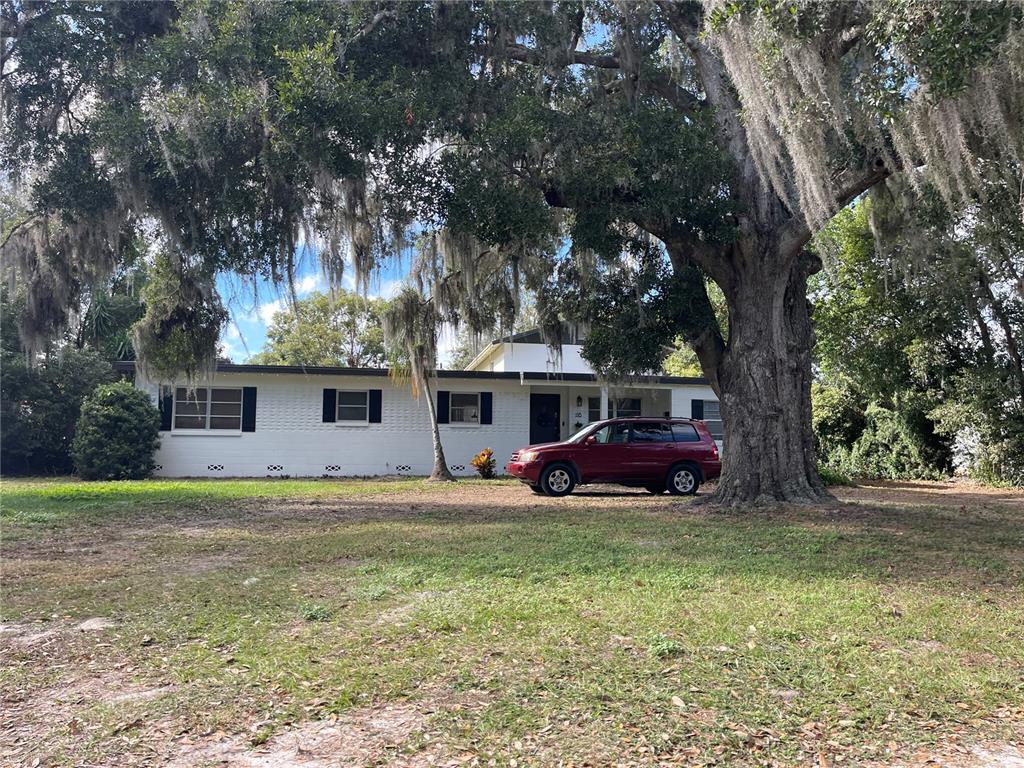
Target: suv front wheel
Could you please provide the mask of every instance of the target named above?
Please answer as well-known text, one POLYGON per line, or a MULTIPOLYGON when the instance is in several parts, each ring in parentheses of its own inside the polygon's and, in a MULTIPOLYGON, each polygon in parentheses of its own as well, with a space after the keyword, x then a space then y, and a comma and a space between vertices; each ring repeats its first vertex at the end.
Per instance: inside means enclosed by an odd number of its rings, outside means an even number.
POLYGON ((690 465, 682 464, 675 466, 669 471, 666 484, 670 493, 676 495, 692 495, 696 493, 700 483, 698 474, 694 467, 690 465))
POLYGON ((542 471, 540 482, 540 487, 546 495, 556 497, 565 496, 571 493, 576 484, 573 472, 570 467, 564 464, 552 464, 542 471))

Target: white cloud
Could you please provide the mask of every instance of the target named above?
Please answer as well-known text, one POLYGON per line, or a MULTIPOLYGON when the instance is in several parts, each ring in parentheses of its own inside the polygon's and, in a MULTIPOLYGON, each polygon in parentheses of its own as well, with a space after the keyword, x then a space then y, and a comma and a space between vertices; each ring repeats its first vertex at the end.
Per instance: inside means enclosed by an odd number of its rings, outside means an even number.
POLYGON ((297 294, 302 295, 308 294, 323 287, 323 283, 322 276, 316 272, 303 277, 296 282, 295 287, 297 294))
POLYGON ((269 325, 272 321, 275 314, 285 309, 285 304, 284 300, 279 298, 272 301, 260 304, 257 310, 257 314, 260 319, 265 325, 269 325))

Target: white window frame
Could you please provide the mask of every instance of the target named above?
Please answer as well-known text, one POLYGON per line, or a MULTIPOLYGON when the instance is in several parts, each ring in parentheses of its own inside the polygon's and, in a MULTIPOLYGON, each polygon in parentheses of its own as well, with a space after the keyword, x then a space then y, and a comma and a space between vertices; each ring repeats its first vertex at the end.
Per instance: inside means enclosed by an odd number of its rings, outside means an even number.
MULTIPOLYGON (((459 427, 479 427, 481 415, 481 397, 479 392, 463 392, 453 391, 449 393, 449 424, 459 427), (453 401, 455 396, 470 396, 475 397, 477 418, 475 421, 459 420, 454 419, 455 408, 453 401)), ((459 406, 460 411, 471 406, 459 406)))
MULTIPOLYGON (((336 389, 335 412, 335 424, 341 426, 356 426, 369 424, 369 390, 358 389, 336 389), (343 393, 362 393, 365 397, 365 419, 342 419, 340 415, 340 410, 343 406, 340 395, 343 393)), ((347 405, 343 407, 359 407, 352 405, 347 405)))
POLYGON ((172 387, 172 408, 171 433, 214 436, 225 436, 240 435, 242 431, 242 424, 244 417, 244 388, 239 386, 202 385, 192 388, 192 392, 201 389, 207 391, 205 421, 206 426, 201 428, 193 427, 177 427, 176 423, 178 415, 177 408, 178 403, 177 390, 184 388, 187 392, 190 388, 176 386, 172 387), (239 398, 238 402, 239 408, 239 427, 235 429, 214 429, 210 428, 211 411, 213 402, 211 394, 214 389, 239 391, 239 398))

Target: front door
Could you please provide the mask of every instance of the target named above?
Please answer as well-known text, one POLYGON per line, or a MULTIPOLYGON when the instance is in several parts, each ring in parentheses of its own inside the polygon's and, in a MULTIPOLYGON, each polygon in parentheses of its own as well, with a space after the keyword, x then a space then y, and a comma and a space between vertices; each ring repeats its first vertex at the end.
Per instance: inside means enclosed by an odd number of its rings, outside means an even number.
POLYGON ((561 397, 557 394, 530 394, 530 444, 557 442, 561 439, 560 420, 560 407, 561 397))

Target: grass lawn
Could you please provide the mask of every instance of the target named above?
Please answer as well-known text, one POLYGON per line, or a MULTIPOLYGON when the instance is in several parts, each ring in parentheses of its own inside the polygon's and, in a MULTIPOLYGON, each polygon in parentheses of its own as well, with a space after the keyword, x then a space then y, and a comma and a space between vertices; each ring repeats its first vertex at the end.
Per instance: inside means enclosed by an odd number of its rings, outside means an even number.
POLYGON ((2 485, 2 620, 0 642, 0 765, 239 765, 644 765, 903 765, 941 754, 948 765, 986 765, 982 749, 1004 761, 1024 735, 1024 496, 1020 492, 936 483, 836 489, 842 501, 829 509, 720 514, 675 497, 597 490, 551 500, 507 480, 437 485, 405 479, 390 481, 154 481, 127 483, 5 480, 2 485))

